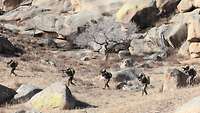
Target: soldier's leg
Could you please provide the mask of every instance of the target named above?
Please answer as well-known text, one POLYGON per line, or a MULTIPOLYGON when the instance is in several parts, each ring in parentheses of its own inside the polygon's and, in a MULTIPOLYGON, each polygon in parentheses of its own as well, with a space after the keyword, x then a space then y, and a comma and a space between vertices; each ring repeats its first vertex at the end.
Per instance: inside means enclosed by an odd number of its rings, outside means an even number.
POLYGON ((110 88, 109 84, 110 80, 109 78, 106 83, 106 87, 109 88, 110 88))
POLYGON ((72 78, 70 77, 68 80, 68 85, 69 87, 72 81, 72 78))
POLYGON ((16 73, 14 72, 16 68, 12 68, 10 74, 10 75, 14 74, 16 77, 16 73))
POLYGON ((190 85, 193 85, 194 83, 194 77, 196 76, 191 76, 190 83, 190 85))
POLYGON ((187 81, 186 81, 188 85, 191 85, 191 78, 193 77, 189 76, 187 79, 187 81))
POLYGON ((146 88, 147 88, 147 84, 145 84, 144 91, 147 96, 148 94, 146 88))
POLYGON ((107 89, 105 88, 110 86, 108 84, 108 79, 107 78, 103 89, 107 89))
POLYGON ((143 96, 145 92, 146 96, 148 94, 146 90, 147 86, 147 84, 144 84, 144 86, 142 90, 142 96, 143 96))
POLYGON ((73 76, 71 79, 71 84, 75 86, 76 86, 74 82, 73 84, 73 76))

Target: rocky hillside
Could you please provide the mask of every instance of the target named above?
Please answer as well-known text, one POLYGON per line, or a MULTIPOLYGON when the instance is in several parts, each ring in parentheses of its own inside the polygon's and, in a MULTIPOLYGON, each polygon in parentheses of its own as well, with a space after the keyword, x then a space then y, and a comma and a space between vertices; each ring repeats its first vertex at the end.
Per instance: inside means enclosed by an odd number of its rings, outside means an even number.
POLYGON ((104 113, 199 113, 199 96, 184 105, 183 104, 196 96, 200 95, 198 83, 200 83, 199 69, 200 47, 200 0, 0 0, 0 71, 0 84, 0 106, 0 112, 10 113, 39 113, 40 111, 46 113, 67 112, 73 113, 77 112, 104 113), (113 75, 111 82, 111 90, 105 90, 101 89, 104 81, 100 81, 99 72, 101 68, 107 68, 113 75), (75 82, 78 86, 66 86, 67 79, 63 75, 62 69, 73 65, 76 71, 75 82), (151 81, 147 88, 150 93, 146 96, 141 96, 139 91, 143 90, 143 86, 138 79, 138 75, 142 72, 150 76, 151 81), (8 76, 8 68, 4 65, 11 59, 17 60, 19 64, 16 72, 20 76, 8 76), (192 84, 188 83, 189 75, 183 71, 181 67, 187 64, 194 68, 198 72, 192 84), (186 91, 186 95, 182 94, 186 91))
POLYGON ((198 20, 199 16, 198 1, 164 0, 123 0, 98 1, 92 0, 61 0, 57 1, 45 0, 41 1, 37 0, 21 0, 17 1, 7 0, 2 0, 1 5, 2 16, 0 16, 1 26, 6 29, 15 34, 28 36, 39 37, 39 39, 52 40, 56 40, 64 43, 63 46, 67 43, 67 49, 72 48, 88 48, 105 54, 106 48, 110 49, 109 52, 118 52, 121 50, 129 50, 132 55, 136 55, 143 56, 155 54, 163 57, 169 56, 175 50, 180 56, 195 58, 199 57, 198 44, 198 20))

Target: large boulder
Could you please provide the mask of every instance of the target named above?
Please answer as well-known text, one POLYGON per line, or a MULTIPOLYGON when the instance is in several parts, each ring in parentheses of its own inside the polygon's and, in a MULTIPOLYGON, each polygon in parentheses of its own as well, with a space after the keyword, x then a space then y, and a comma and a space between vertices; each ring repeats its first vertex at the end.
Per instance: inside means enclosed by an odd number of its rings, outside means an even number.
POLYGON ((169 72, 167 72, 164 78, 163 91, 172 91, 178 88, 186 87, 188 85, 187 81, 188 77, 188 75, 187 75, 183 72, 177 69, 171 69, 173 70, 169 70, 169 72))
POLYGON ((200 96, 199 96, 197 97, 196 97, 191 100, 180 107, 176 109, 178 110, 175 111, 175 113, 199 113, 200 111, 200 96))
POLYGON ((134 68, 126 68, 119 71, 113 72, 112 71, 113 76, 113 80, 116 82, 124 82, 132 80, 136 80, 137 78, 137 74, 138 76, 139 71, 134 68))
POLYGON ((23 52, 22 51, 15 47, 8 39, 1 36, 0 37, 0 53, 6 54, 15 55, 19 52, 23 52))
POLYGON ((158 52, 160 49, 155 43, 147 40, 141 39, 133 39, 131 42, 129 49, 129 53, 130 51, 131 55, 135 55, 142 56, 146 54, 150 54, 156 52, 158 52))
POLYGON ((10 102, 17 93, 16 92, 16 91, 5 86, 1 85, 0 86, 0 93, 1 91, 0 96, 0 105, 5 104, 10 102))
MULTIPOLYGON (((119 23, 115 22, 115 19, 110 17, 104 17, 100 22, 99 20, 96 24, 95 22, 91 23, 89 27, 87 25, 85 30, 77 36, 75 36, 74 44, 80 48, 83 48, 88 47, 94 51, 99 51, 97 52, 105 53, 106 49, 105 47, 106 45, 110 53, 111 52, 119 52, 120 50, 124 50, 128 49, 130 43, 131 37, 127 37, 127 35, 126 33, 121 31, 121 27, 119 23), (123 38, 126 37, 128 38, 123 38)), ((132 30, 133 33, 137 28, 133 25, 131 26, 134 27, 132 30)))
POLYGON ((146 27, 151 25, 158 19, 157 14, 159 12, 157 8, 156 7, 156 1, 154 0, 129 0, 131 1, 127 1, 119 10, 116 15, 117 21, 123 23, 128 23, 132 20, 138 25, 141 27, 146 27))
POLYGON ((194 8, 199 8, 200 6, 200 1, 198 0, 180 0, 182 1, 178 4, 177 8, 179 11, 180 12, 185 12, 189 11, 194 8))
POLYGON ((155 27, 149 30, 147 36, 144 38, 149 41, 155 42, 155 44, 161 47, 164 46, 169 46, 175 48, 179 48, 182 44, 187 38, 187 25, 183 23, 177 24, 166 24, 166 25, 164 24, 159 27, 155 27), (163 45, 162 36, 163 33, 164 42, 165 40, 164 44, 166 45, 163 45))
POLYGON ((38 15, 28 21, 26 21, 26 25, 25 26, 30 29, 31 28, 35 28, 43 31, 50 32, 54 32, 59 34, 65 36, 71 35, 71 33, 77 32, 79 27, 81 27, 85 25, 85 24, 91 20, 99 18, 99 14, 94 11, 90 12, 86 11, 82 12, 79 12, 79 13, 68 16, 64 16, 57 14, 51 14, 53 13, 48 14, 46 13, 38 15))
POLYGON ((159 27, 154 27, 148 31, 147 35, 143 38, 145 39, 133 39, 131 42, 129 50, 132 55, 142 55, 155 53, 162 52, 160 53, 166 52, 169 50, 171 50, 179 48, 184 43, 187 38, 187 26, 185 23, 182 23, 178 24, 168 24, 166 25, 164 24, 159 27))
POLYGON ((33 96, 43 90, 35 86, 28 84, 24 84, 20 86, 16 91, 17 93, 14 97, 14 101, 18 103, 19 102, 25 102, 32 98, 33 96))
POLYGON ((36 94, 36 95, 32 97, 30 101, 28 101, 28 105, 35 109, 39 110, 48 109, 53 109, 57 108, 62 109, 71 109, 75 107, 75 99, 72 95, 70 90, 64 83, 60 82, 55 82, 57 83, 54 83, 48 87, 44 89, 40 92, 36 94))
POLYGON ((18 20, 22 22, 23 21, 28 19, 32 19, 32 18, 45 12, 49 12, 41 8, 33 6, 21 6, 17 8, 4 14, 5 15, 0 16, 0 21, 18 21, 18 20))

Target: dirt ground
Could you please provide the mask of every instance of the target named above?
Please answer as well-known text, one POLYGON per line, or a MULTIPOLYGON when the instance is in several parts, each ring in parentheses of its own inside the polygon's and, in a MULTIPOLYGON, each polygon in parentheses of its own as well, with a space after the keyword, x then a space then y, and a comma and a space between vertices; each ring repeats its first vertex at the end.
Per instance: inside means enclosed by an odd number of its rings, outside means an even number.
MULTIPOLYGON (((148 90, 149 95, 143 97, 140 92, 117 90, 115 90, 115 83, 111 81, 111 90, 103 90, 102 88, 104 81, 100 80, 99 70, 104 66, 109 67, 112 69, 119 69, 119 65, 120 61, 116 55, 111 55, 110 59, 106 63, 102 60, 103 56, 97 53, 92 52, 88 50, 75 50, 73 51, 68 51, 64 52, 58 51, 46 51, 39 55, 26 56, 18 57, 0 57, 0 83, 11 88, 15 89, 21 84, 26 83, 35 85, 44 88, 54 82, 59 81, 67 81, 67 78, 63 76, 61 70, 66 66, 73 66, 76 71, 75 77, 77 86, 70 86, 71 92, 77 99, 97 107, 92 108, 88 108, 71 110, 47 110, 42 113, 173 113, 175 109, 194 97, 200 95, 200 86, 197 86, 179 89, 172 92, 159 93, 159 90, 163 82, 164 72, 167 68, 172 67, 176 67, 181 66, 187 64, 195 64, 197 70, 200 65, 198 63, 200 59, 190 60, 169 60, 162 63, 162 65, 154 65, 153 68, 147 69, 143 69, 145 73, 151 77, 151 82, 154 88, 148 90), (11 59, 15 59, 19 61, 19 66, 16 71, 19 76, 9 76, 10 69, 6 67, 6 62, 11 59), (90 60, 88 61, 84 61, 80 60, 83 56, 89 56, 90 60), (54 61, 56 66, 45 63, 44 60, 54 61), (24 57, 36 57, 35 59, 28 61, 24 60, 24 57)), ((0 113, 13 113, 18 110, 23 109, 26 107, 23 103, 22 105, 15 105, 3 107, 0 108, 0 113)))

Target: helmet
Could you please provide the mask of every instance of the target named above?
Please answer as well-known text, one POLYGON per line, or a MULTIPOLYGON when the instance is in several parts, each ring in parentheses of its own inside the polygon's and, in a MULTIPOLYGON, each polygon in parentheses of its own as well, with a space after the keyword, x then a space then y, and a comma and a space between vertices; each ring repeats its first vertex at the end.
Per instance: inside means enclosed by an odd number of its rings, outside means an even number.
POLYGON ((185 70, 189 70, 190 66, 188 65, 187 64, 184 68, 185 70))
POLYGON ((141 73, 140 72, 139 77, 142 77, 146 75, 143 73, 141 73))
POLYGON ((100 72, 102 73, 105 73, 106 71, 106 69, 104 68, 103 69, 102 68, 100 72))
POLYGON ((70 71, 71 69, 69 66, 66 70, 66 71, 70 71))

